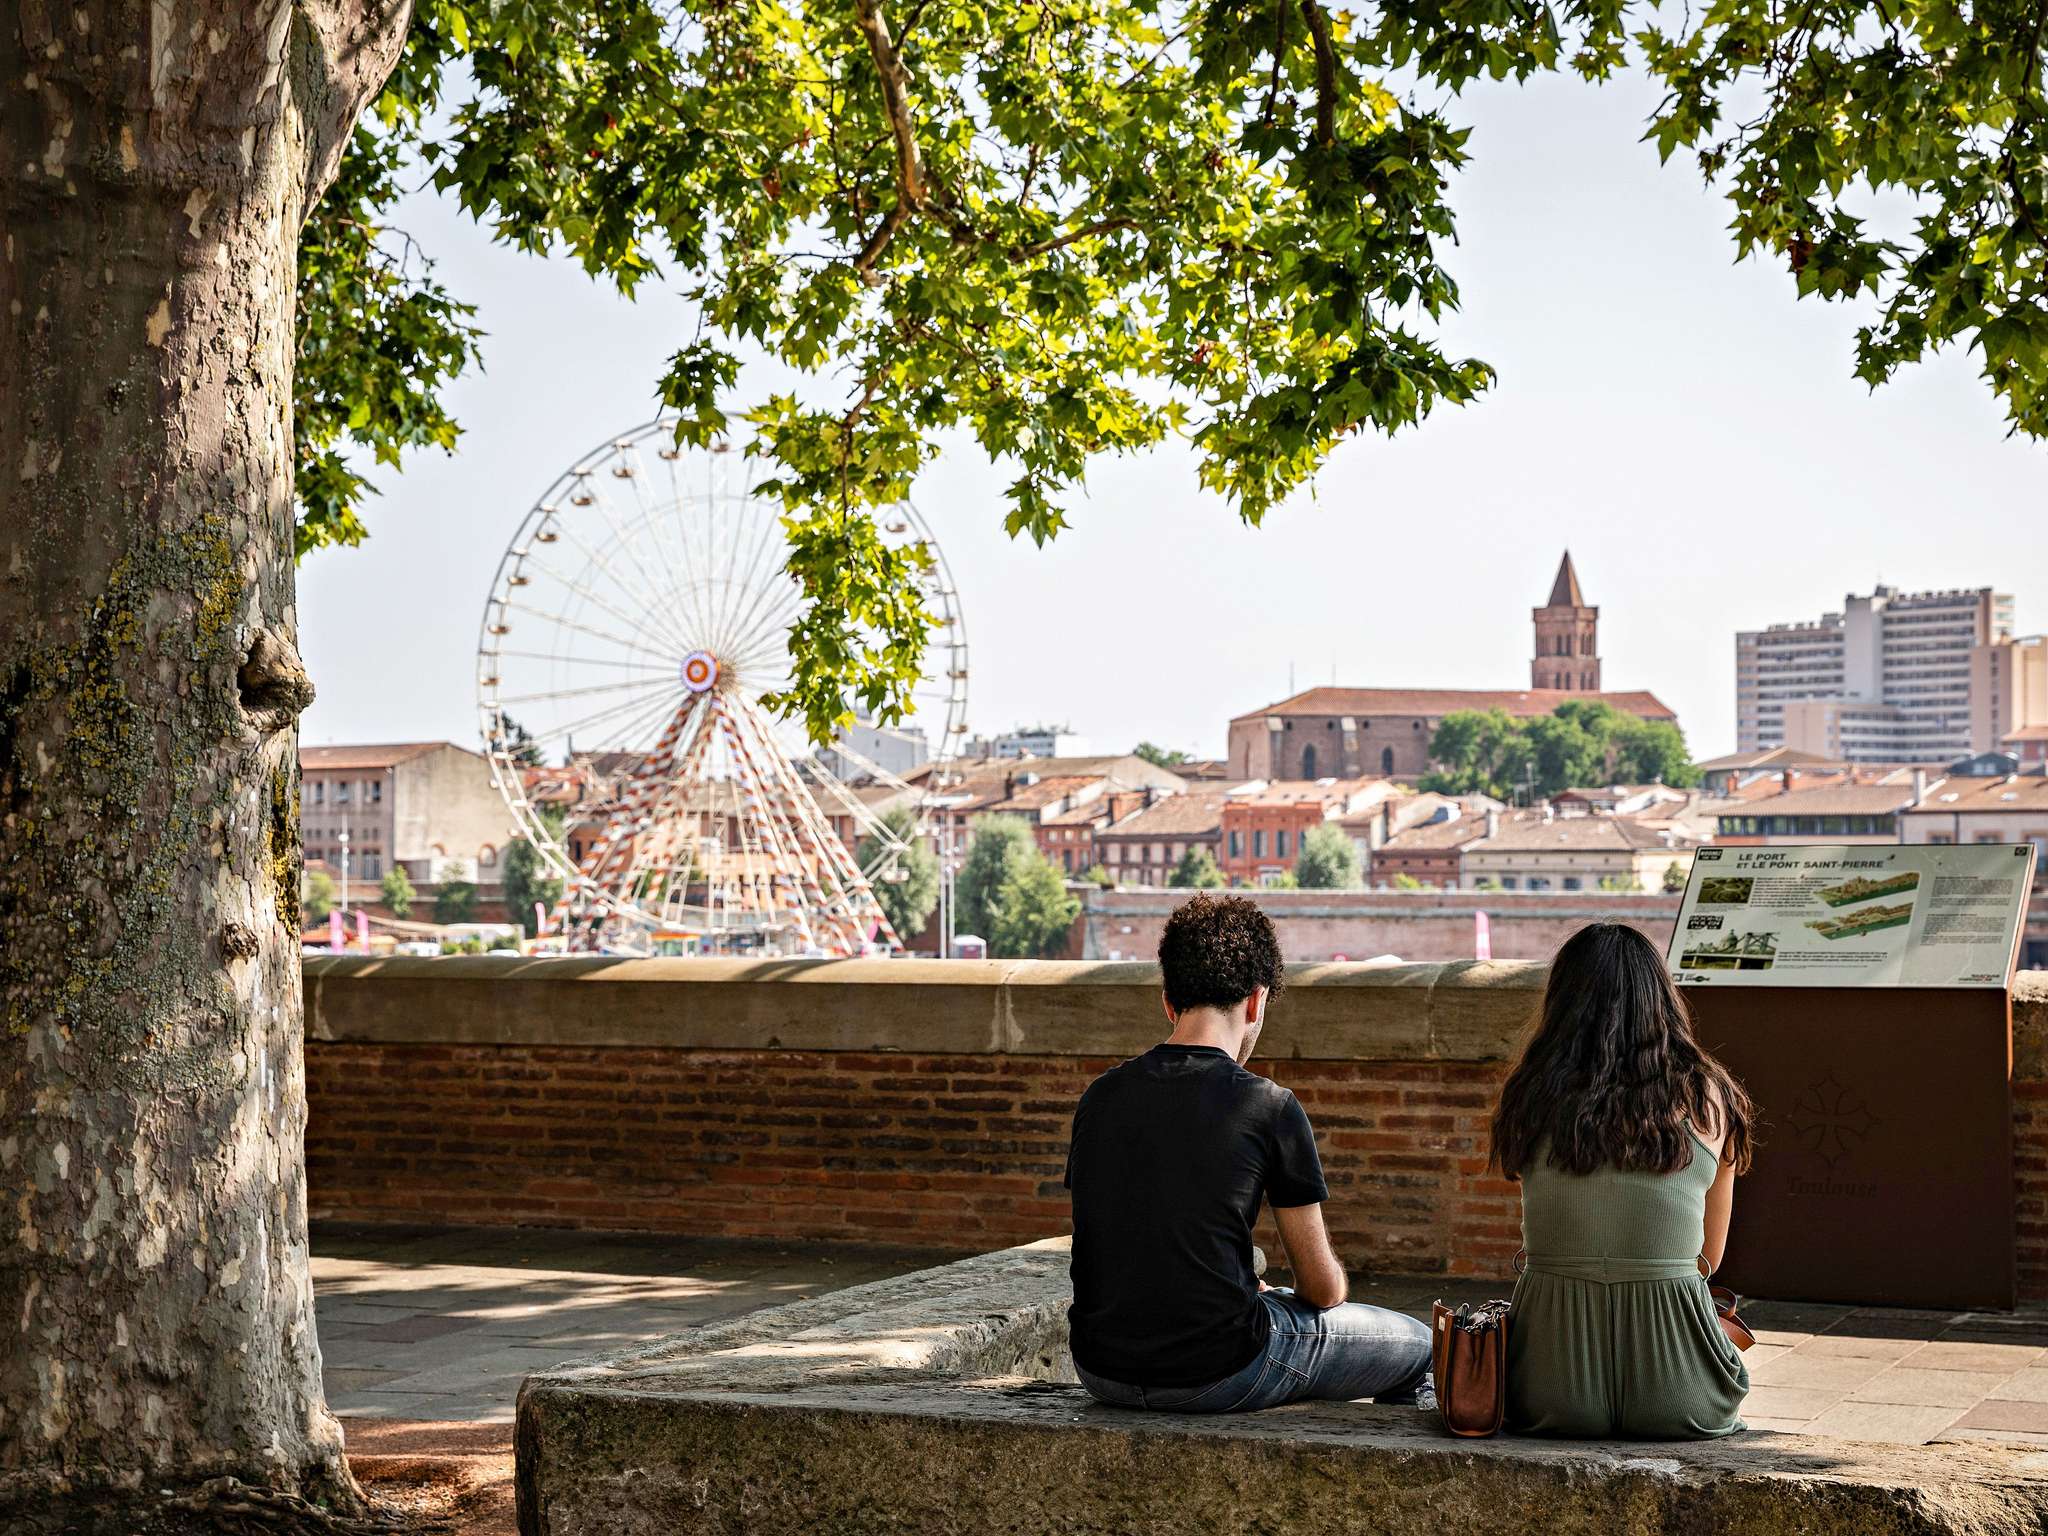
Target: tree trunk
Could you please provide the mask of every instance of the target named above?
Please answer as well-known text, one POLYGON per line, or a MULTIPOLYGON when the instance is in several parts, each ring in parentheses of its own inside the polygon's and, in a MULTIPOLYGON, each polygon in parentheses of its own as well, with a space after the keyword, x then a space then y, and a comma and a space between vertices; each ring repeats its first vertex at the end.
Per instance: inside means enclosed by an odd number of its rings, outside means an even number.
POLYGON ((340 1428, 324 1404, 307 1257, 295 718, 312 696, 295 649, 291 386, 296 242, 307 205, 327 184, 358 109, 390 70, 409 15, 405 0, 16 0, 0 6, 0 1498, 226 1474, 317 1497, 349 1496, 340 1428))

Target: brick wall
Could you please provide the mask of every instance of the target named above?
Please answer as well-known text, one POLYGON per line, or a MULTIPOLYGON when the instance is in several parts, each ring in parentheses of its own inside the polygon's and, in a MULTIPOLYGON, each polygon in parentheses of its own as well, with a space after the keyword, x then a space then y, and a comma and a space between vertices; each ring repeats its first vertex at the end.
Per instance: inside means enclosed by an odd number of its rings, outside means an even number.
MULTIPOLYGON (((312 1042, 308 1048, 308 1166, 314 1218, 607 1228, 708 1235, 872 1241, 973 1252, 1057 1234, 1069 1228, 1062 1176, 1068 1126, 1077 1096, 1114 1058, 799 1052, 312 1042)), ((1315 1125, 1333 1198, 1327 1212, 1338 1248, 1355 1267, 1405 1273, 1504 1272, 1516 1245, 1517 1203, 1512 1187, 1482 1176, 1484 1121, 1499 1071, 1481 1065, 1307 1061, 1265 1067, 1299 1096, 1315 1125)))
MULTIPOLYGON (((568 1226, 792 1239, 885 1241, 965 1253, 1062 1232, 1068 1211, 1060 1180, 1071 1107, 1092 1076, 1159 1037, 1156 973, 1138 965, 855 962, 534 961, 480 957, 461 960, 308 960, 308 1181, 315 1218, 568 1226)), ((1254 1063, 1298 1094, 1316 1128, 1333 1194, 1327 1213, 1341 1254, 1359 1270, 1502 1275, 1519 1238, 1515 1190, 1483 1174, 1485 1116, 1542 982, 1541 966, 1498 963, 1408 967, 1310 966, 1297 970, 1254 1063)), ((2013 1100, 2018 1272, 2022 1300, 2048 1302, 2048 976, 2023 974, 2015 993, 2013 1100)))

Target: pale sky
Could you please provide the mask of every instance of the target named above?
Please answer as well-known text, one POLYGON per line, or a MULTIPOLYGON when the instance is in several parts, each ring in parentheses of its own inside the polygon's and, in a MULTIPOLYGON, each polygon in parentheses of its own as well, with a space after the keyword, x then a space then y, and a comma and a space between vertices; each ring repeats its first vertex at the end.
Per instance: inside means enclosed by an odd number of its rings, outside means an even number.
MULTIPOLYGON (((1453 190, 1462 244, 1446 256, 1465 298, 1445 341, 1499 368, 1493 392, 1396 439, 1353 439, 1330 459, 1314 487, 1252 531, 1195 483, 1192 455, 1178 448, 1100 465, 1059 541, 1044 551, 1003 536, 1002 476, 968 444, 949 450, 914 492, 958 579, 972 652, 969 725, 984 732, 1040 721, 1067 722, 1099 751, 1150 741, 1220 756, 1228 719, 1285 695, 1290 685, 1521 688, 1529 682, 1530 617, 1568 546, 1599 617, 1606 687, 1652 689, 1676 710, 1697 757, 1733 749, 1733 635, 1739 628, 1820 616, 1853 590, 1991 585, 2016 595, 2020 631, 2048 630, 2048 543, 2038 533, 2048 447, 2012 437, 1968 355, 1922 364, 1872 396, 1851 374, 1855 309, 1796 300, 1784 270, 1733 262, 1725 204, 1637 139, 1655 98, 1641 79, 1600 87, 1555 79, 1474 91, 1450 110, 1475 126, 1472 165, 1453 190)), ((450 204, 421 196, 400 215, 484 326, 486 370, 453 392, 465 436, 453 458, 430 452, 379 478, 363 548, 315 554, 300 569, 300 636, 320 696, 302 724, 307 743, 442 738, 477 745, 474 660, 479 617, 499 555, 524 512, 575 457, 654 414, 653 385, 692 321, 674 280, 624 302, 574 267, 497 248, 450 204)))

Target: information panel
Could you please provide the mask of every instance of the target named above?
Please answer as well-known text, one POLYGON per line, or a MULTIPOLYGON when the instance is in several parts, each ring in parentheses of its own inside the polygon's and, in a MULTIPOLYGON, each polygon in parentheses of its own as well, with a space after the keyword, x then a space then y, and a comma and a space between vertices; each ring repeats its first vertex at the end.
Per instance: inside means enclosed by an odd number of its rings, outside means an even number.
POLYGON ((2006 987, 2034 865, 2032 845, 1972 845, 1907 845, 1709 846, 1698 849, 1666 962, 1673 977, 1688 986, 1759 985, 1774 987, 2006 987))

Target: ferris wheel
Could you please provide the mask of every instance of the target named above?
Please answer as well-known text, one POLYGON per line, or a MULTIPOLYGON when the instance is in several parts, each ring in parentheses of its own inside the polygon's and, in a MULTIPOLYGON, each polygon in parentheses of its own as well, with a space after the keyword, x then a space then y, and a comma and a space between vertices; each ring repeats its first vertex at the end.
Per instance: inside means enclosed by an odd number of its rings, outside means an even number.
POLYGON ((901 876, 908 839, 881 811, 908 806, 914 838, 922 833, 966 732, 967 647, 958 593, 938 544, 914 508, 902 502, 877 518, 884 541, 915 553, 932 628, 911 715, 896 732, 857 728, 821 752, 761 703, 791 680, 787 633, 804 600, 785 564, 781 505, 756 491, 751 459, 735 447, 677 448, 671 419, 656 419, 600 446, 571 465, 523 517, 499 562, 485 606, 476 655, 480 725, 494 781, 543 864, 564 886, 555 914, 574 947, 646 954, 676 944, 694 952, 846 955, 897 942, 872 883, 901 876))

